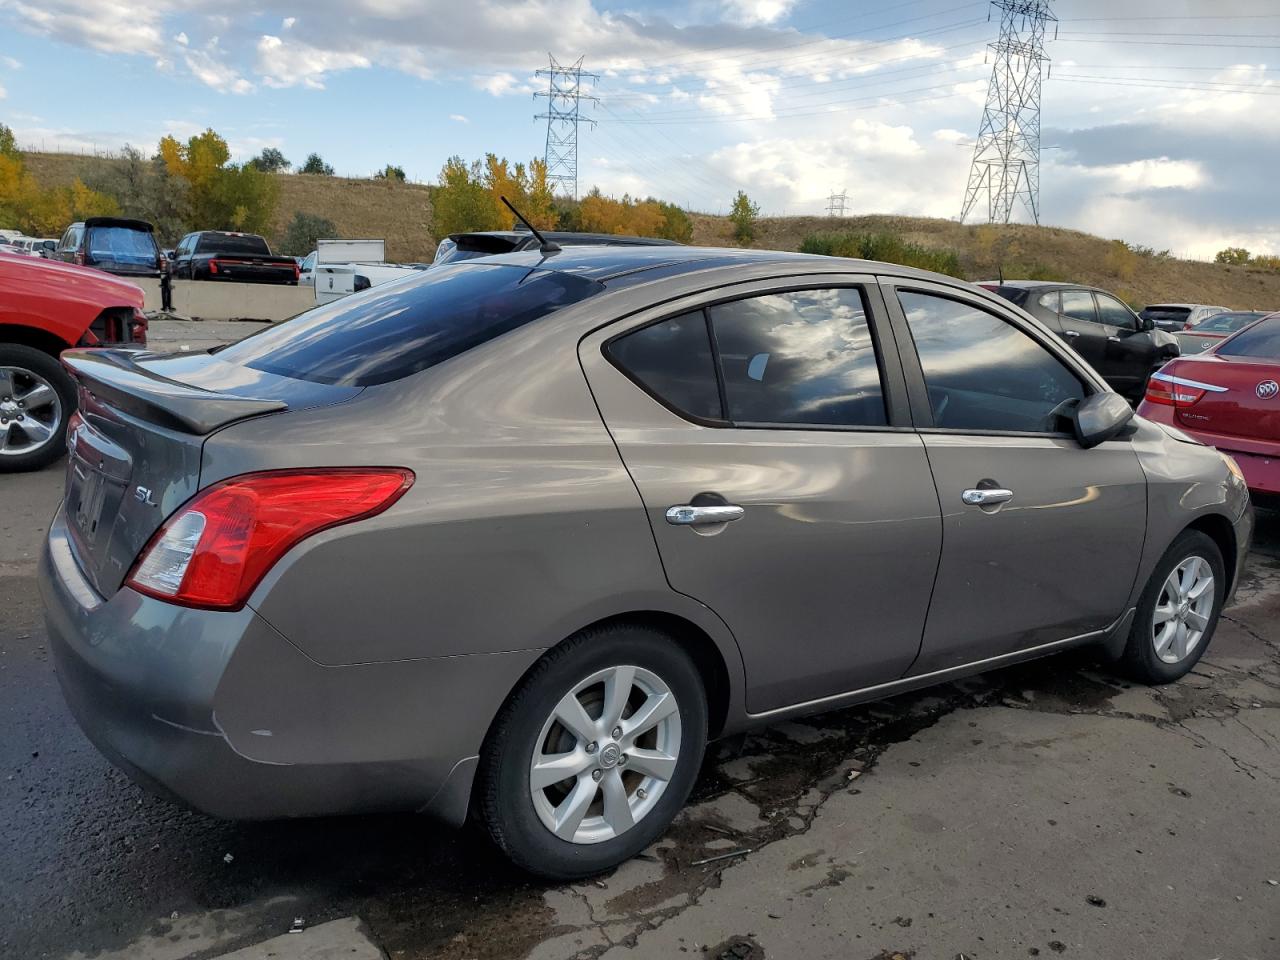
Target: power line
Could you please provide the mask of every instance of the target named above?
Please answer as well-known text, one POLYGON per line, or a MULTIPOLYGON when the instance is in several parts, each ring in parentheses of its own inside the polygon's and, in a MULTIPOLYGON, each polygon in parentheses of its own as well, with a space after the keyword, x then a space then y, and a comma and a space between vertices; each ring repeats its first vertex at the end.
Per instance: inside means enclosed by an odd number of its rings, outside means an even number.
POLYGON ((846 217, 847 188, 838 193, 834 192, 826 198, 828 203, 827 211, 829 217, 846 217))
POLYGON ((534 93, 535 98, 543 97, 547 98, 547 112, 535 115, 535 119, 547 119, 547 131, 544 158, 548 180, 559 184, 575 200, 578 192, 578 128, 581 121, 595 125, 595 120, 581 118, 580 107, 582 101, 597 102, 597 98, 582 93, 582 81, 585 77, 594 83, 598 78, 598 74, 586 73, 582 70, 583 56, 566 68, 561 66, 549 53, 549 68, 536 70, 536 76, 548 78, 548 91, 534 93))
POLYGON ((1039 224, 1040 99, 1044 64, 1049 60, 1043 49, 1047 23, 1056 21, 1047 0, 993 0, 993 7, 1000 11, 1000 37, 990 48, 995 58, 960 218, 963 223, 984 193, 987 199, 987 223, 1008 223, 1019 200, 1027 209, 1033 222, 1039 224))

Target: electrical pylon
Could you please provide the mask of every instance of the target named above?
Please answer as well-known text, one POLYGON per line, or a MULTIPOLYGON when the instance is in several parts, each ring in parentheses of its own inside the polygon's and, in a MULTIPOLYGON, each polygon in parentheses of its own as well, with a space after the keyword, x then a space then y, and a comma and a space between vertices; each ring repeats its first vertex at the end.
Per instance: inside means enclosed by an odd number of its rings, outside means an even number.
POLYGON ((587 79, 594 85, 600 75, 582 71, 583 57, 578 58, 570 67, 562 67, 553 56, 549 54, 549 68, 536 70, 536 76, 548 78, 548 91, 535 93, 534 98, 547 98, 547 112, 534 115, 536 119, 547 119, 547 131, 544 157, 548 180, 559 184, 568 195, 576 200, 578 192, 578 128, 580 121, 594 125, 596 121, 581 116, 580 109, 583 100, 596 104, 598 98, 582 93, 582 81, 587 79))

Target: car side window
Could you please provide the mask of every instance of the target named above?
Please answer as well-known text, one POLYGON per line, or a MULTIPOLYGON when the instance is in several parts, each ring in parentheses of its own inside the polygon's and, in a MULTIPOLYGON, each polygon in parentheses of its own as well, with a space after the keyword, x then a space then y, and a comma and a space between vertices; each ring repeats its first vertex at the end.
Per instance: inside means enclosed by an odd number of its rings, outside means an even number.
POLYGON ((852 287, 803 290, 757 296, 715 305, 709 309, 723 379, 728 418, 735 423, 858 426, 884 426, 888 424, 880 371, 861 290, 852 287))
POLYGON ((1092 295, 1089 290, 1067 289, 1061 291, 1061 313, 1074 319, 1097 323, 1097 316, 1092 295))
POLYGON ((1129 330, 1136 330, 1135 318, 1131 311, 1117 299, 1107 294, 1101 293, 1095 293, 1098 311, 1098 318, 1101 323, 1129 330))
POLYGON ((606 348, 606 355, 622 372, 663 403, 681 413, 703 420, 722 420, 723 414, 709 331, 704 313, 699 310, 646 326, 611 341, 606 348))
POLYGON ((1060 292, 1055 290, 1041 295, 1038 300, 1039 304, 1055 313, 1061 313, 1060 292))
POLYGON ((1046 348, 1010 322, 977 306, 927 293, 900 291, 898 297, 906 317, 923 373, 935 427, 953 430, 1044 433, 1062 431, 1061 416, 1086 395, 1085 387, 1073 372, 1046 348))

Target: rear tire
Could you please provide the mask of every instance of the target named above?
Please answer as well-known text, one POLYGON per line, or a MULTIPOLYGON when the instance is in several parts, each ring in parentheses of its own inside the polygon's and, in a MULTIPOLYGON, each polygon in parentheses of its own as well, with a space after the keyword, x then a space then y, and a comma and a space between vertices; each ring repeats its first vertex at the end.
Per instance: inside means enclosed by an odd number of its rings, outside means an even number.
POLYGON ((1146 684, 1162 684, 1176 681, 1192 669, 1211 642, 1219 617, 1227 585, 1222 554, 1215 542, 1203 532, 1188 529, 1177 537, 1158 563, 1140 599, 1132 629, 1123 654, 1123 668, 1133 679, 1146 684))
POLYGON ((49 465, 65 453, 67 423, 76 406, 76 387, 57 359, 42 351, 22 344, 0 343, 0 473, 36 470, 49 465))
POLYGON ((581 878, 613 868, 648 847, 662 834, 685 803, 699 771, 707 739, 707 702, 700 675, 690 656, 659 630, 630 625, 587 630, 551 650, 536 664, 498 714, 482 752, 477 789, 477 811, 494 843, 516 864, 529 872, 560 881, 581 878))

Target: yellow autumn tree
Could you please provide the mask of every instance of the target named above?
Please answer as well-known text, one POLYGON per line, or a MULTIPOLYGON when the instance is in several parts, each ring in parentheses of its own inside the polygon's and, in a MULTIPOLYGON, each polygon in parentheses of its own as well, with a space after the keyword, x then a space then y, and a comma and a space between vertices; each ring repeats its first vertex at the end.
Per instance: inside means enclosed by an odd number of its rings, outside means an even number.
POLYGON ((183 144, 170 135, 160 139, 158 152, 169 175, 183 179, 187 185, 185 218, 193 229, 216 229, 261 232, 267 227, 278 199, 278 185, 273 173, 265 172, 253 163, 238 165, 229 163, 230 151, 226 141, 211 128, 191 137, 183 144))
POLYGON ((0 223, 17 228, 29 235, 44 236, 59 234, 72 222, 94 216, 119 216, 120 207, 109 195, 90 189, 78 177, 71 186, 44 189, 26 168, 20 152, 13 146, 12 135, 7 127, 0 125, 0 223))

